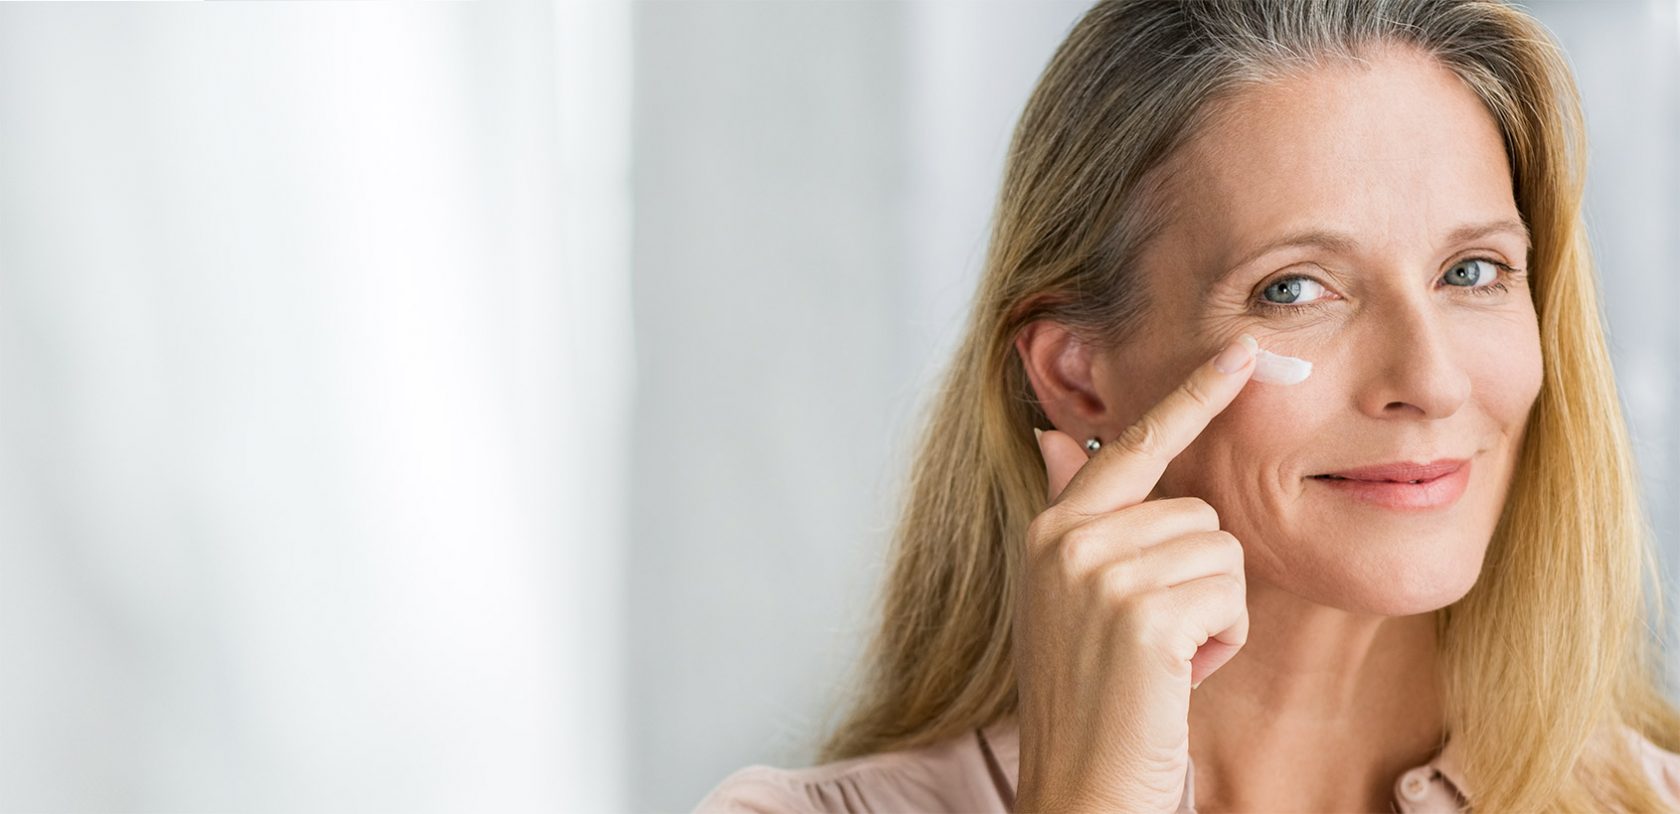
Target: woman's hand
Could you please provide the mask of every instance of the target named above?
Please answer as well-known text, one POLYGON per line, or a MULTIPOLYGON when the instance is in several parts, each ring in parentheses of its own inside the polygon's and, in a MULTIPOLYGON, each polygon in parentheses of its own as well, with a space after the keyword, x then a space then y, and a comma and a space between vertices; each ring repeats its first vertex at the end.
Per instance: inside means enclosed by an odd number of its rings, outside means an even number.
POLYGON ((1234 398, 1253 373, 1254 343, 1246 336, 1225 350, 1241 367, 1222 373, 1211 359, 1113 441, 1088 458, 1080 443, 1063 432, 1045 431, 1039 442, 1047 467, 1051 505, 1030 523, 1026 543, 1026 570, 1014 625, 1020 725, 1020 772, 1016 811, 1091 811, 1170 812, 1179 808, 1188 762, 1188 708, 1191 689, 1233 657, 1247 639, 1248 619, 1242 545, 1220 527, 1216 511, 1200 498, 1149 499, 1164 470, 1234 398))

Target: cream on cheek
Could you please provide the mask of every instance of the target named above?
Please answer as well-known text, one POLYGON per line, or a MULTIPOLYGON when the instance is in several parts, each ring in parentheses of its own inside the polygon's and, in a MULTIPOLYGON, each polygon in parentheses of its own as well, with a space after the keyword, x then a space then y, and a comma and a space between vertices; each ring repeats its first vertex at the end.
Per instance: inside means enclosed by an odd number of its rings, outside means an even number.
POLYGON ((1312 362, 1301 358, 1279 354, 1261 348, 1257 353, 1253 378, 1258 381, 1282 385, 1291 385, 1304 381, 1312 372, 1312 362))

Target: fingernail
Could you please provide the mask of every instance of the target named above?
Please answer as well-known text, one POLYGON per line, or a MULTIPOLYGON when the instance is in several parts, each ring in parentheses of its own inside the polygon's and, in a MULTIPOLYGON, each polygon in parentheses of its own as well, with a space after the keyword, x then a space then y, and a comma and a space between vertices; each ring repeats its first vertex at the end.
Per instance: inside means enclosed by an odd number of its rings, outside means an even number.
POLYGON ((1035 438, 1041 442, 1043 431, 1035 426, 1032 431, 1035 433, 1035 438))
POLYGON ((1192 684, 1192 690, 1194 690, 1198 688, 1201 682, 1197 682, 1192 684))
POLYGON ((1250 335, 1245 333, 1240 338, 1225 349, 1216 359, 1214 365, 1219 372, 1229 374, 1241 369, 1253 355, 1258 346, 1257 340, 1250 335))

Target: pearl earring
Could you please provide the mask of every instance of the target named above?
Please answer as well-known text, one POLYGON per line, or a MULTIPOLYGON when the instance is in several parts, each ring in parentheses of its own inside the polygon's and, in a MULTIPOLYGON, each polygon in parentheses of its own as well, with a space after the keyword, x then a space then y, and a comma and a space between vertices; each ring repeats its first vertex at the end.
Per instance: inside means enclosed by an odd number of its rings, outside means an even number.
POLYGON ((1090 452, 1095 453, 1100 449, 1101 443, 1097 438, 1093 437, 1085 441, 1085 448, 1090 452))

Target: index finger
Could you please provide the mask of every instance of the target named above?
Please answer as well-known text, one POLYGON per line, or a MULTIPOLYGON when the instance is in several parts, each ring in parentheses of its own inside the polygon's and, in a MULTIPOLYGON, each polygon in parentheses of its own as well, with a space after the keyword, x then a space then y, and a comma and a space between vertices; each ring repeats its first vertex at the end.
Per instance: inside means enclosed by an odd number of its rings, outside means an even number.
POLYGON ((1198 368, 1115 439, 1107 443, 1078 470, 1054 503, 1081 514, 1092 515, 1115 511, 1145 501, 1169 463, 1195 440, 1213 418, 1228 406, 1253 375, 1257 340, 1245 333, 1198 368))

